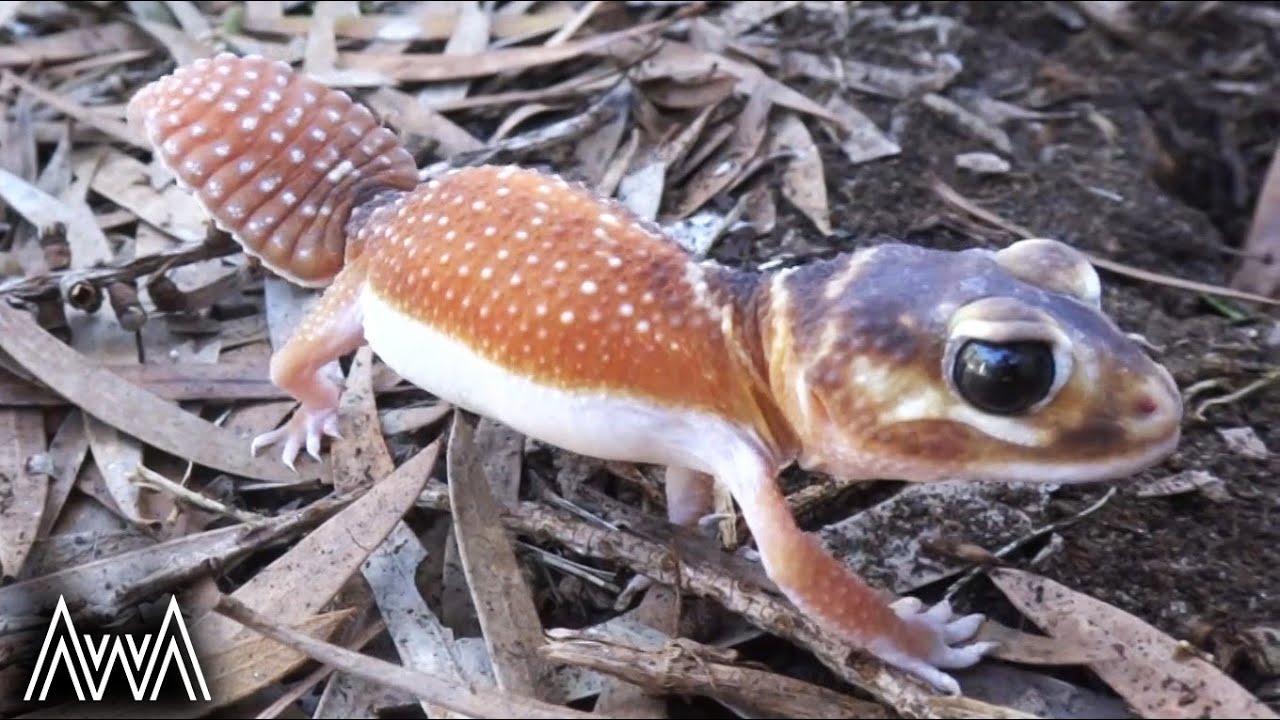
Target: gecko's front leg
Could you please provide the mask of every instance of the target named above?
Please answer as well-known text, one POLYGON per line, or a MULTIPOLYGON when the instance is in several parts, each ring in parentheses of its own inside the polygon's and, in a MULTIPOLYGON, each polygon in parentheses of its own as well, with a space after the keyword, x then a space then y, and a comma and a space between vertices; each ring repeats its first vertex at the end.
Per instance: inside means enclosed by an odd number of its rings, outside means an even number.
POLYGON ((978 614, 955 618, 945 601, 921 612, 919 600, 907 597, 891 604, 840 561, 823 548, 816 536, 801 529, 796 523, 770 465, 751 450, 742 449, 721 476, 731 490, 756 543, 765 570, 784 595, 825 630, 888 663, 918 676, 945 693, 959 693, 957 681, 941 669, 968 667, 978 662, 995 643, 970 642, 984 618, 978 614))
POLYGON ((338 437, 338 408, 341 388, 321 372, 322 367, 365 344, 359 297, 366 275, 364 258, 358 258, 339 273, 333 283, 310 309, 285 345, 273 354, 270 364, 271 381, 298 401, 301 405, 287 423, 279 428, 258 436, 252 441, 251 450, 255 455, 261 448, 283 441, 282 461, 291 468, 302 447, 318 461, 323 435, 338 437))

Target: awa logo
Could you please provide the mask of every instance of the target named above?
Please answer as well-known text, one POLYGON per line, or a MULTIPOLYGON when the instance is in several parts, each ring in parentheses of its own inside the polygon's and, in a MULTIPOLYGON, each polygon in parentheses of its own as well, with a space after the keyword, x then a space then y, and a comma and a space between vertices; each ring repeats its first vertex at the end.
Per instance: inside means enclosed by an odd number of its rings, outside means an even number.
POLYGON ((134 700, 140 702, 148 697, 153 702, 159 697, 166 676, 172 668, 180 674, 189 700, 195 702, 198 696, 207 702, 211 699, 199 660, 194 651, 191 640, 175 596, 171 598, 158 633, 142 635, 140 641, 133 635, 100 635, 96 641, 90 634, 77 632, 64 598, 60 596, 37 660, 24 700, 45 702, 51 686, 62 668, 79 701, 102 699, 116 669, 122 670, 134 700))

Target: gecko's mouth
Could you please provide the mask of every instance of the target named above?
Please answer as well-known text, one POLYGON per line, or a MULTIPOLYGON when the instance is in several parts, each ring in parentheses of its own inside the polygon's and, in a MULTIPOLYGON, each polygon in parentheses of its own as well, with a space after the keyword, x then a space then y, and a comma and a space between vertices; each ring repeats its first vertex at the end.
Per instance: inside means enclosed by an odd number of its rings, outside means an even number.
POLYGON ((1094 459, 1054 462, 1048 460, 1014 461, 999 464, 994 467, 992 472, 979 472, 975 474, 989 480, 1008 482, 1045 482, 1065 484, 1082 484, 1123 479, 1162 462, 1176 450, 1180 439, 1180 432, 1176 430, 1165 439, 1130 453, 1112 454, 1094 459))

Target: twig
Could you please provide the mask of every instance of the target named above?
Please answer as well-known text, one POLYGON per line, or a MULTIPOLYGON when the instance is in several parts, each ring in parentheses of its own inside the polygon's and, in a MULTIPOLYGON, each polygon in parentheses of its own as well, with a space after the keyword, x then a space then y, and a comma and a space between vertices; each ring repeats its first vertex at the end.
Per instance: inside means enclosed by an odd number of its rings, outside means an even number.
POLYGON ((239 601, 224 595, 214 607, 214 611, 318 661, 370 682, 397 689, 435 705, 472 717, 513 717, 557 719, 562 718, 599 718, 603 716, 501 692, 494 687, 480 696, 446 680, 423 672, 410 670, 392 663, 319 640, 290 627, 275 624, 268 618, 239 601))
POLYGON ((578 666, 620 678, 653 694, 703 695, 729 704, 750 707, 769 717, 857 718, 883 718, 889 716, 883 706, 850 697, 832 690, 764 670, 732 664, 720 656, 723 652, 687 641, 671 642, 661 651, 647 651, 612 641, 607 642, 568 635, 565 639, 554 640, 539 650, 543 655, 554 662, 578 666))
POLYGON ((267 520, 264 516, 231 507, 192 490, 142 465, 138 465, 132 474, 132 479, 135 484, 155 490, 168 492, 192 505, 244 522, 252 523, 267 520))
POLYGON ((20 298, 34 300, 46 297, 51 293, 60 292, 65 298, 74 290, 87 284, 95 288, 104 289, 113 283, 132 280, 159 271, 234 254, 240 251, 240 247, 226 235, 215 235, 198 245, 147 255, 119 265, 106 265, 84 269, 57 271, 31 277, 17 278, 0 283, 0 295, 12 295, 20 298))
MULTIPOLYGON (((1093 504, 1071 517, 1062 519, 1036 529, 1022 537, 1016 539, 995 551, 991 556, 995 559, 1001 559, 1033 540, 1079 521, 1103 507, 1113 496, 1117 491, 1113 485, 1103 497, 1093 504)), ((944 596, 947 600, 951 600, 961 589, 983 571, 985 566, 981 565, 972 568, 953 583, 944 596)))
MULTIPOLYGON (((1182 279, 1138 268, 1081 251, 1096 267, 1121 275, 1156 284, 1213 295, 1280 306, 1280 299, 1272 298, 1224 287, 1182 279)), ((933 179, 932 189, 942 200, 967 213, 994 226, 1023 238, 1040 237, 1032 231, 979 206, 939 179, 933 179)))
MULTIPOLYGON (((256 716, 257 720, 269 720, 280 715, 313 687, 331 675, 337 669, 327 664, 314 670, 308 675, 285 692, 256 716)), ((385 625, 381 619, 376 619, 358 633, 353 641, 348 644, 348 649, 354 651, 360 650, 385 630, 385 625)))
POLYGON ((1219 397, 1207 400, 1197 406, 1193 413, 1195 418, 1202 421, 1207 419, 1203 414, 1209 407, 1233 403, 1280 380, 1280 367, 1276 367, 1267 372, 1260 378, 1235 391, 1219 397))

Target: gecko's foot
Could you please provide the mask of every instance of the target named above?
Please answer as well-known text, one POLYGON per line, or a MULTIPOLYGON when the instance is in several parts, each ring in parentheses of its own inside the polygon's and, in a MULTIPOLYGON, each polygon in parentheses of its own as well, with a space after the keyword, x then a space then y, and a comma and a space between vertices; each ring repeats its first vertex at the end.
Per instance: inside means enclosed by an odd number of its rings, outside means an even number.
POLYGON ((971 642, 985 618, 979 613, 956 618, 948 601, 944 600, 925 610, 921 601, 913 597, 898 599, 890 606, 899 617, 924 639, 927 650, 924 657, 912 655, 886 643, 873 643, 869 649, 882 660, 919 677, 943 692, 953 695, 959 694, 960 689, 956 680, 942 670, 970 667, 980 661, 984 655, 998 644, 993 642, 971 642))
POLYGON ((251 444, 251 454, 256 455, 260 449, 276 444, 283 439, 282 462, 291 469, 295 469, 295 459, 304 447, 309 455, 319 462, 322 439, 325 435, 339 439, 338 407, 316 409, 302 408, 297 410, 287 423, 281 427, 255 437, 251 444))

